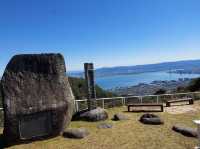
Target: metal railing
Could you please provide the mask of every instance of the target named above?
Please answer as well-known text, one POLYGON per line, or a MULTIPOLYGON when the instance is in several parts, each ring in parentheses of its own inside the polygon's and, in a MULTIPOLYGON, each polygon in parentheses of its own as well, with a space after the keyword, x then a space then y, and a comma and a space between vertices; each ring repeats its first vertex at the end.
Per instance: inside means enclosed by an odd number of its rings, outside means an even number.
MULTIPOLYGON (((121 106, 125 106, 129 104, 138 103, 164 103, 167 101, 174 99, 191 98, 192 98, 195 100, 199 100, 200 98, 200 92, 189 92, 187 93, 177 93, 171 94, 153 95, 136 96, 118 97, 104 98, 100 98, 96 99, 97 103, 98 108, 99 107, 106 108, 104 109, 109 108, 121 106)), ((87 99, 83 99, 85 100, 75 100, 75 111, 78 112, 84 110, 85 110, 88 108, 87 105, 87 99)))
MULTIPOLYGON (((118 97, 104 98, 100 98, 96 99, 97 103, 97 106, 100 107, 105 108, 105 109, 114 107, 125 106, 129 104, 138 103, 164 103, 169 100, 175 99, 188 98, 192 98, 195 100, 199 100, 200 98, 200 92, 189 92, 187 93, 179 93, 171 94, 153 95, 136 96, 118 97)), ((74 106, 75 112, 77 112, 82 111, 87 109, 88 108, 87 104, 87 99, 83 99, 85 100, 76 100, 74 101, 75 107, 74 106)), ((1 116, 0 121, 0 127, 2 127, 3 119, 3 108, 0 108, 0 112, 1 116)))

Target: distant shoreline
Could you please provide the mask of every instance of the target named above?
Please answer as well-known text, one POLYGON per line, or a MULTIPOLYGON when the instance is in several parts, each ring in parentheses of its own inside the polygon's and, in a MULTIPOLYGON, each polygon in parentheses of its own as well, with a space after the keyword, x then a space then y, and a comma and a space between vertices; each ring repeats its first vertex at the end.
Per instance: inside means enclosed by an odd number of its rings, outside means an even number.
POLYGON ((181 78, 177 80, 164 81, 158 80, 160 81, 153 81, 150 83, 140 83, 137 85, 125 87, 117 87, 113 89, 107 90, 110 91, 111 91, 119 95, 150 95, 154 94, 159 90, 161 89, 166 91, 166 93, 172 93, 176 91, 177 87, 185 87, 189 84, 192 79, 191 78, 187 78, 181 79, 181 78))
MULTIPOLYGON (((142 72, 138 73, 140 72, 136 73, 126 73, 116 74, 106 75, 94 76, 97 78, 103 78, 110 77, 119 76, 134 75, 141 74, 152 73, 161 72, 165 72, 171 74, 180 74, 178 75, 185 74, 192 75, 192 74, 196 75, 200 75, 200 72, 196 73, 198 72, 194 73, 196 72, 176 72, 162 71, 149 71, 147 72, 142 72)), ((79 75, 68 74, 69 76, 74 77, 83 78, 83 74, 79 75)))
MULTIPOLYGON (((151 64, 127 66, 109 67, 105 68, 99 68, 95 70, 95 75, 97 78, 104 77, 114 76, 125 75, 129 75, 138 74, 155 72, 159 72, 163 71, 172 73, 189 74, 200 74, 200 60, 188 60, 184 61, 168 62, 161 63, 151 64)), ((68 73, 69 75, 77 77, 82 77, 84 76, 84 72, 82 71, 72 71, 68 73)))

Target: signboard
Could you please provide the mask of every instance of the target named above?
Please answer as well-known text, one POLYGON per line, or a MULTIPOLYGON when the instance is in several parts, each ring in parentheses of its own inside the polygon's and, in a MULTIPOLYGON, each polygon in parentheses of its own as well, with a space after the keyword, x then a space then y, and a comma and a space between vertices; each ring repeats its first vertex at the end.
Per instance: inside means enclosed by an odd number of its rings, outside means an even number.
POLYGON ((22 116, 20 119, 19 125, 20 139, 32 139, 37 137, 46 136, 50 134, 52 130, 52 121, 51 112, 40 112, 38 113, 27 115, 22 116))

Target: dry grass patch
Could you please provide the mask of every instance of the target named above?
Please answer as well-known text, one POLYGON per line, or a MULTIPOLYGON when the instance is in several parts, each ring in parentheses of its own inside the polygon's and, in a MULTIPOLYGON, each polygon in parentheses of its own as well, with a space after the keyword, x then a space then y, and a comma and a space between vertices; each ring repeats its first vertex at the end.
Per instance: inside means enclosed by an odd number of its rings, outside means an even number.
MULTIPOLYGON (((70 128, 78 128, 82 127, 86 128, 90 131, 90 135, 84 139, 80 140, 71 139, 67 139, 62 137, 58 137, 51 139, 43 141, 38 141, 28 144, 16 145, 8 148, 13 149, 34 149, 38 148, 43 149, 56 149, 54 148, 63 149, 173 149, 192 149, 197 143, 197 139, 185 137, 177 133, 172 131, 171 129, 174 124, 182 123, 188 126, 192 127, 196 127, 191 120, 199 118, 200 112, 198 108, 195 112, 174 115, 166 112, 160 113, 154 113, 159 115, 164 120, 165 124, 158 126, 154 126, 141 124, 138 120, 143 113, 134 113, 122 112, 127 110, 125 106, 121 108, 113 108, 108 110, 110 120, 114 114, 121 112, 127 115, 131 120, 122 121, 116 122, 118 121, 107 120, 106 122, 113 124, 113 128, 109 129, 98 129, 96 126, 102 122, 91 122, 75 121, 70 124, 70 128)), ((200 106, 200 102, 196 102, 195 106, 200 106)))

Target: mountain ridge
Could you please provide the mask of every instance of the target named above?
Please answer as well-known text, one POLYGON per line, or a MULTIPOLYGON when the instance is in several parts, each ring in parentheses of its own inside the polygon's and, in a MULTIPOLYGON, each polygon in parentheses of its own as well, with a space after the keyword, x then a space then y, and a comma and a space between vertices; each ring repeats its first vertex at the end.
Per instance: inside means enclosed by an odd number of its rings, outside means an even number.
MULTIPOLYGON (((95 70, 95 73, 97 77, 101 77, 117 75, 122 75, 135 74, 142 73, 153 72, 166 71, 174 73, 200 73, 200 60, 198 59, 196 60, 186 60, 170 62, 164 62, 152 64, 139 65, 127 66, 123 66, 107 67, 99 68, 95 70)), ((69 73, 69 75, 83 77, 83 72, 78 72, 80 73, 69 73)))

